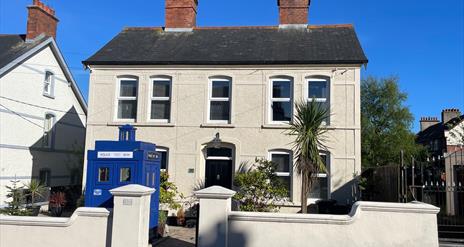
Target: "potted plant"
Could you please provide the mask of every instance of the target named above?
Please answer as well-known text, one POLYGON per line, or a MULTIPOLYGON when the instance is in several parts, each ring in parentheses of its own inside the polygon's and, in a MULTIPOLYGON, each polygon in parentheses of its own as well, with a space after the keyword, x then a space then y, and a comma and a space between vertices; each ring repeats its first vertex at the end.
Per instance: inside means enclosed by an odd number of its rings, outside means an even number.
POLYGON ((177 225, 180 226, 184 226, 185 222, 185 211, 183 207, 180 207, 177 212, 177 225))
POLYGON ((50 196, 49 203, 49 208, 52 215, 52 216, 59 217, 60 217, 63 211, 63 208, 66 204, 66 200, 65 193, 63 192, 55 192, 50 196))
POLYGON ((31 203, 29 209, 31 209, 31 212, 33 216, 37 216, 38 215, 40 210, 40 206, 36 205, 35 206, 36 200, 37 199, 43 197, 43 193, 45 189, 45 188, 38 180, 32 179, 29 183, 25 184, 25 188, 27 189, 27 193, 26 195, 31 197, 31 203))
POLYGON ((167 225, 166 226, 167 218, 167 211, 159 211, 158 227, 157 230, 158 236, 163 237, 165 236, 167 225))

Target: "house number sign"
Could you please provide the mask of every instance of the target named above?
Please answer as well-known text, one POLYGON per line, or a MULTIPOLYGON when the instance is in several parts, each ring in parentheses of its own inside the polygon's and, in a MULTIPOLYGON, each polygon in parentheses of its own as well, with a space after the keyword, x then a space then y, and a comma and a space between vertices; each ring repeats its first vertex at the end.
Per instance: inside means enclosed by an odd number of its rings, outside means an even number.
POLYGON ((131 159, 133 158, 133 152, 98 152, 97 157, 98 158, 103 158, 101 159, 110 158, 129 159, 131 159))

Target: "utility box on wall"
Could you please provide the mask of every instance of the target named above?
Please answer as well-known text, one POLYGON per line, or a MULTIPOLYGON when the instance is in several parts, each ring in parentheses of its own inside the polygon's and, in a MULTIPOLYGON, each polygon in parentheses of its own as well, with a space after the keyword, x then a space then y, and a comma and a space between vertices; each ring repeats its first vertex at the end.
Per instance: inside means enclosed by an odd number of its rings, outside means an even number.
MULTIPOLYGON (((138 184, 155 189, 155 193, 151 194, 150 213, 150 230, 158 226, 159 197, 160 181, 160 156, 156 151, 156 144, 135 141, 135 128, 130 125, 119 126, 119 141, 96 141, 95 146, 95 150, 88 150, 87 177, 85 193, 85 207, 98 207, 113 208, 113 198, 109 190, 129 184, 138 184)), ((126 206, 131 206, 128 202, 126 206)))

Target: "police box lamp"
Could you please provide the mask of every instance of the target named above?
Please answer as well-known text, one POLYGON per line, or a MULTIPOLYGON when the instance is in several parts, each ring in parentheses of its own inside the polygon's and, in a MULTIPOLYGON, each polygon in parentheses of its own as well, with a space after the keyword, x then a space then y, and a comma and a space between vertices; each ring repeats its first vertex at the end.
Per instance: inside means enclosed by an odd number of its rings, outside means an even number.
POLYGON ((109 191, 115 188, 130 184, 138 184, 155 189, 155 193, 151 194, 150 213, 150 227, 152 234, 157 226, 158 222, 160 174, 160 156, 156 151, 156 145, 152 143, 136 141, 135 136, 136 129, 130 125, 119 126, 119 137, 118 141, 110 141, 100 140, 95 142, 95 150, 88 150, 87 175, 85 197, 85 207, 98 207, 113 208, 113 197, 109 191))

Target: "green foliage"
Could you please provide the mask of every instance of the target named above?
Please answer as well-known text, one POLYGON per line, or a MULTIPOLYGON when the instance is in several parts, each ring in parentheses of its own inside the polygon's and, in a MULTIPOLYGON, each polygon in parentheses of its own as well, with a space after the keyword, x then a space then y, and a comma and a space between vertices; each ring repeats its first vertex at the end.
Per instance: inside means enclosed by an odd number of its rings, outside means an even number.
POLYGON ((181 204, 176 201, 176 197, 179 196, 180 198, 184 198, 182 194, 178 192, 178 188, 177 187, 174 183, 169 181, 169 176, 167 172, 161 172, 160 177, 160 197, 159 199, 161 204, 167 204, 169 208, 177 210, 181 207, 181 204))
POLYGON ((296 172, 301 176, 302 180, 301 207, 301 213, 307 213, 307 199, 312 185, 316 178, 316 175, 321 172, 325 172, 324 164, 320 156, 321 149, 326 150, 324 135, 328 130, 324 128, 323 123, 328 117, 328 110, 313 100, 308 103, 304 101, 299 102, 295 104, 296 114, 292 123, 290 123, 290 129, 288 134, 294 137, 293 146, 294 154, 296 159, 295 166, 296 172))
POLYGON ((275 173, 276 169, 276 165, 270 161, 263 159, 256 159, 254 164, 250 166, 246 163, 241 163, 239 170, 235 175, 234 184, 239 189, 233 199, 239 201, 239 209, 242 211, 265 212, 270 212, 278 210, 279 208, 278 204, 285 202, 288 194, 288 191, 282 181, 278 179, 275 173))
POLYGON ((163 225, 166 224, 167 220, 167 213, 169 212, 162 210, 160 210, 159 213, 158 221, 159 225, 163 225))
POLYGON ((399 163, 400 151, 403 150, 406 157, 413 156, 417 158, 424 153, 424 148, 415 143, 415 134, 410 131, 414 120, 413 116, 409 109, 405 104, 407 98, 407 94, 401 91, 398 84, 398 77, 379 78, 370 77, 362 81, 361 88, 361 103, 362 163, 363 167, 372 167, 395 164, 399 163))
POLYGON ((19 180, 13 180, 11 181, 12 185, 10 186, 5 186, 8 190, 8 195, 7 193, 6 197, 11 200, 6 201, 6 202, 8 206, 0 211, 0 213, 16 216, 27 216, 32 215, 31 211, 27 209, 24 207, 25 203, 25 197, 23 192, 24 186, 18 186, 19 180))
POLYGON ((33 204, 36 202, 36 198, 41 197, 43 197, 43 193, 45 189, 45 186, 42 185, 39 180, 33 179, 31 181, 25 184, 25 188, 27 189, 27 195, 30 195, 31 197, 31 204, 33 204))

